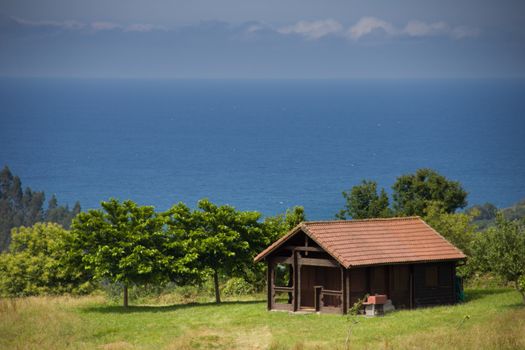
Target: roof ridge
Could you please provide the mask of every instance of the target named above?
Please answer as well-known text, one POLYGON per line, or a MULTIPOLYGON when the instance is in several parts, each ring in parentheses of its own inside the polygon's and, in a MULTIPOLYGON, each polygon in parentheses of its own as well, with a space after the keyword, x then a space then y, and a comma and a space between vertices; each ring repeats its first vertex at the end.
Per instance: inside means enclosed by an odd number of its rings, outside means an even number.
POLYGON ((356 219, 348 220, 327 220, 305 221, 300 223, 303 224, 308 225, 315 224, 339 224, 359 222, 363 222, 384 221, 406 221, 411 220, 418 219, 422 220, 420 216, 408 216, 404 217, 400 217, 380 218, 356 219))

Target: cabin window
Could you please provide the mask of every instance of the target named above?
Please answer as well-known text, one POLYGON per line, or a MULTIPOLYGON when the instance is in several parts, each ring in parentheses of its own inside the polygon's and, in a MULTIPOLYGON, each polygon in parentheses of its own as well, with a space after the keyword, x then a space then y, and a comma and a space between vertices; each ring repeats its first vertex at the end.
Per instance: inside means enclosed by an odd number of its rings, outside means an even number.
POLYGON ((438 266, 433 265, 435 266, 427 266, 425 269, 425 286, 428 287, 437 287, 439 283, 439 281, 438 266))

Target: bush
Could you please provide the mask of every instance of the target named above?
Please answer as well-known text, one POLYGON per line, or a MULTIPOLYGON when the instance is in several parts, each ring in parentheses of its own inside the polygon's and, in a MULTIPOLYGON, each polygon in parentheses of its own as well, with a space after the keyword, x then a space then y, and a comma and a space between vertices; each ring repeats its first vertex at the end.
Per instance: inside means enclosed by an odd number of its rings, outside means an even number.
POLYGON ((252 285, 247 282, 242 278, 235 277, 228 280, 223 287, 222 293, 226 296, 231 296, 236 297, 253 293, 254 289, 252 285))
POLYGON ((8 252, 0 254, 0 296, 22 296, 70 293, 81 294, 90 292, 92 288, 89 275, 79 267, 77 256, 68 254, 71 238, 70 232, 64 229, 60 225, 51 223, 38 223, 31 227, 22 227, 12 230, 12 239, 8 252))

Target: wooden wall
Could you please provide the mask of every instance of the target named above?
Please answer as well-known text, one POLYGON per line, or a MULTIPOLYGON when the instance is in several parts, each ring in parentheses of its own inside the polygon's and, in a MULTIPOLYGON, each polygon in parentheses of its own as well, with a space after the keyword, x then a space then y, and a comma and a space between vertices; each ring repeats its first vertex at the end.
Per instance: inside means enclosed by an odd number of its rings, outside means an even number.
POLYGON ((448 304, 455 304, 454 275, 455 277, 455 264, 452 262, 444 262, 442 263, 416 264, 413 269, 414 277, 414 307, 448 304), (437 285, 433 285, 428 279, 428 275, 432 275, 437 272, 437 285))
POLYGON ((437 263, 386 265, 355 268, 351 268, 348 273, 348 303, 349 307, 366 294, 386 294, 398 309, 402 309, 414 307, 448 304, 455 303, 454 279, 455 275, 455 262, 441 262, 437 263))

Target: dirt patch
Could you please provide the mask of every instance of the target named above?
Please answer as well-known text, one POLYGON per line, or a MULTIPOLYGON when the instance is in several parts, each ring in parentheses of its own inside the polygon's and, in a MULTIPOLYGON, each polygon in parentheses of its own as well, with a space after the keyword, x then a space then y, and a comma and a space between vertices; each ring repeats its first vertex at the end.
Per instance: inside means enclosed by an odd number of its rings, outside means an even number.
POLYGON ((268 327, 263 327, 237 333, 235 339, 235 349, 260 350, 265 350, 269 348, 272 340, 272 335, 268 327))
POLYGON ((132 344, 122 341, 117 341, 119 342, 115 342, 102 345, 99 348, 103 350, 123 350, 134 349, 134 347, 132 344))

